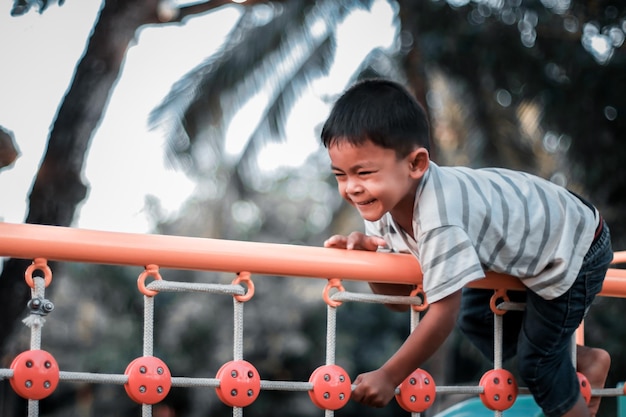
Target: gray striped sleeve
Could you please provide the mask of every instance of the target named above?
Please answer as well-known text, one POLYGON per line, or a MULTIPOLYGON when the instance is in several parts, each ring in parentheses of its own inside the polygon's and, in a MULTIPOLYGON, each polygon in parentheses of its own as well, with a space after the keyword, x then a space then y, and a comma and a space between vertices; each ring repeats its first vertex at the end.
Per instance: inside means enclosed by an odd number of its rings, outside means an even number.
POLYGON ((526 275, 529 276, 535 275, 539 271, 535 271, 541 259, 544 250, 548 241, 550 235, 551 225, 551 209, 548 203, 547 198, 543 189, 536 184, 533 184, 536 190, 546 215, 544 216, 545 220, 544 225, 541 241, 539 246, 536 251, 536 254, 528 266, 526 275))
POLYGON ((505 247, 508 236, 509 218, 510 213, 508 203, 505 197, 504 198, 502 189, 499 184, 495 183, 494 181, 490 181, 499 198, 502 212, 502 223, 503 231, 501 236, 499 240, 496 244, 489 258, 486 262, 486 267, 491 267, 494 263, 501 250, 505 247))

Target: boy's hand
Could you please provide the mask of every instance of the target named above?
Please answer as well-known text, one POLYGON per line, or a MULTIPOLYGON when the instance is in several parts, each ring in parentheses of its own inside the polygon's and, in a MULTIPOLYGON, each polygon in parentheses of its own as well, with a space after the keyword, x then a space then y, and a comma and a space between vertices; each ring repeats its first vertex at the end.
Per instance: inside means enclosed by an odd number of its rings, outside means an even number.
POLYGON ((383 370, 379 369, 374 371, 358 375, 354 382, 356 386, 351 395, 351 399, 366 405, 379 408, 387 405, 395 397, 395 386, 383 370))
POLYGON ((331 248, 336 248, 352 250, 359 250, 376 251, 379 246, 386 246, 387 244, 385 240, 379 237, 366 235, 360 232, 352 232, 349 236, 335 235, 331 237, 324 242, 324 247, 331 248))

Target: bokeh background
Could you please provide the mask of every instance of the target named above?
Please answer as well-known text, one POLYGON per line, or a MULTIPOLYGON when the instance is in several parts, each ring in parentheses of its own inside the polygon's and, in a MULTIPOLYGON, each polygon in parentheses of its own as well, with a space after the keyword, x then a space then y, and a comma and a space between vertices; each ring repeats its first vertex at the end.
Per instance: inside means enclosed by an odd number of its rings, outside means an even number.
MULTIPOLYGON (((404 83, 427 109, 432 127, 433 159, 442 165, 499 166, 533 172, 593 200, 610 224, 615 250, 626 248, 626 223, 620 216, 626 205, 623 135, 626 131, 626 6, 620 1, 546 0, 360 0, 217 1, 131 0, 13 0, 0 8, 0 53, 2 60, 0 119, 0 218, 7 221, 139 232, 320 246, 328 235, 362 229, 358 214, 341 202, 318 138, 320 126, 337 94, 358 79, 384 76, 404 83)), ((48 296, 57 306, 44 327, 43 347, 54 354, 63 370, 121 373, 132 359, 141 355, 142 298, 136 291, 137 268, 59 263, 48 296)), ((311 372, 324 361, 326 311, 320 295, 325 282, 264 276, 257 281, 255 298, 245 306, 246 331, 244 357, 257 367, 263 379, 308 380, 311 372)), ((228 297, 164 294, 157 296, 155 350, 177 376, 213 377, 221 365, 232 358, 232 300, 228 297)), ((403 341, 409 330, 408 318, 379 306, 345 303, 338 312, 337 363, 353 375, 378 367, 403 341)), ((141 412, 120 386, 60 384, 55 394, 41 403, 41 416, 136 416, 141 412)), ((29 332, 20 322, 30 293, 21 278, 30 260, 6 259, 0 277, 0 347, 3 368, 28 345, 29 332)), ((587 343, 607 348, 614 359, 608 387, 626 379, 624 299, 598 299, 586 323, 587 343)), ((476 383, 490 366, 457 332, 425 366, 439 384, 476 383)), ((203 389, 174 389, 154 413, 160 417, 226 415, 231 411, 203 389)), ((245 415, 321 415, 305 394, 264 392, 245 415)), ((15 395, 5 380, 0 383, 0 416, 26 416, 25 402, 15 395)), ((162 271, 167 280, 230 282, 233 277, 206 272, 162 271)), ((374 411, 350 402, 338 415, 388 416, 403 413, 395 404, 374 411)), ((462 398, 442 395, 425 415, 432 415, 462 398)), ((615 415, 615 399, 606 399, 600 416, 615 415)), ((350 289, 367 291, 363 283, 344 283, 350 289)))

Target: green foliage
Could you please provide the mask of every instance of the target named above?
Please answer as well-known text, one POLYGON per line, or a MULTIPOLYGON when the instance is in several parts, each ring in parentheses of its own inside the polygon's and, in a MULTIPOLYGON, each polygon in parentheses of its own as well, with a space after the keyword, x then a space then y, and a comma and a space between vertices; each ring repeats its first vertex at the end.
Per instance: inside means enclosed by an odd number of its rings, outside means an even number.
POLYGON ((65 0, 13 0, 13 7, 11 10, 11 16, 20 16, 25 14, 31 10, 31 8, 36 8, 39 13, 43 13, 51 4, 57 4, 61 7, 63 5, 65 0))
POLYGON ((220 153, 226 128, 237 110, 257 94, 268 95, 268 103, 241 156, 233 163, 244 169, 252 165, 259 149, 267 142, 283 140, 285 122, 296 99, 306 91, 311 81, 327 73, 332 62, 335 49, 337 27, 353 9, 370 7, 373 0, 352 0, 348 2, 300 0, 293 0, 286 2, 271 2, 243 8, 241 17, 219 50, 175 84, 166 98, 151 114, 150 121, 151 126, 163 124, 169 133, 169 153, 177 158, 191 174, 203 173, 203 165, 198 165, 197 150, 208 147, 220 153))

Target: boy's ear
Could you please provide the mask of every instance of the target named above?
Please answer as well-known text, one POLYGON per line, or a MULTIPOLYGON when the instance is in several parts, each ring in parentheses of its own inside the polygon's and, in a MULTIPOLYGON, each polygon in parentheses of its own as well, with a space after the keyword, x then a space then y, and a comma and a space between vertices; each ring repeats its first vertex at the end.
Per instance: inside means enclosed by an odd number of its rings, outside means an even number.
POLYGON ((410 175, 415 179, 421 179, 421 178, 427 170, 429 166, 429 154, 426 148, 421 147, 414 150, 408 155, 408 159, 410 170, 410 175))

